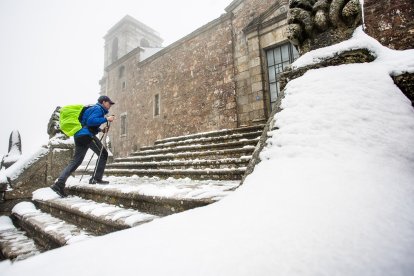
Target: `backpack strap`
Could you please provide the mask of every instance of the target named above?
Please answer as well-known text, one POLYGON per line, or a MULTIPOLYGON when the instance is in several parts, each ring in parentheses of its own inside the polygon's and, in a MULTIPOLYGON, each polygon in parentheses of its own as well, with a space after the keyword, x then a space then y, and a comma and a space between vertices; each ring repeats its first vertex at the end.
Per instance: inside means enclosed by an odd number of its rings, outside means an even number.
MULTIPOLYGON (((93 135, 95 131, 96 133, 96 129, 93 128, 95 128, 99 129, 99 126, 95 127, 91 127, 86 125, 86 124, 84 125, 82 121, 84 113, 87 109, 94 107, 96 105, 86 105, 88 106, 84 106, 79 116, 79 120, 82 126, 83 127, 87 127, 89 131, 90 131, 93 135)), ((103 108, 100 106, 99 106, 101 110, 103 118, 105 115, 103 108)), ((90 113, 89 116, 91 115, 90 113)), ((86 120, 87 122, 87 119, 86 120)))
POLYGON ((94 105, 87 105, 83 107, 79 115, 78 119, 82 126, 84 126, 82 122, 83 116, 85 111, 93 106, 94 105))

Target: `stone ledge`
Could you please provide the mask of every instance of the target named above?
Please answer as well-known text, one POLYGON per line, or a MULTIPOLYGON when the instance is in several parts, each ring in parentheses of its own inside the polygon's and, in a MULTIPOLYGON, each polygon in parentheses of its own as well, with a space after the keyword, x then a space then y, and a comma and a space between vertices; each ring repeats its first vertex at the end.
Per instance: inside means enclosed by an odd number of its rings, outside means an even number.
POLYGON ((76 227, 50 215, 40 211, 38 212, 21 215, 14 213, 12 215, 15 219, 16 223, 22 227, 33 239, 45 249, 49 250, 50 249, 57 248, 66 245, 70 239, 76 236, 83 235, 88 236, 89 234, 76 227))
POLYGON ((341 53, 337 54, 333 57, 323 60, 318 63, 295 69, 289 69, 281 74, 280 81, 280 89, 283 90, 289 81, 300 77, 305 74, 308 70, 340 65, 349 64, 371 62, 375 60, 375 58, 368 49, 356 49, 358 50, 345 51, 341 53))
POLYGON ((185 170, 150 170, 128 169, 109 169, 105 171, 105 175, 122 176, 131 176, 135 175, 140 176, 146 176, 150 177, 155 176, 162 178, 167 178, 171 177, 179 179, 180 178, 187 178, 189 177, 194 180, 240 180, 245 171, 246 167, 239 167, 241 168, 227 169, 221 169, 191 170, 193 169, 185 170))
MULTIPOLYGON (((8 259, 15 260, 22 260, 27 258, 31 256, 39 254, 42 251, 36 246, 35 241, 25 235, 23 231, 21 231, 14 227, 10 228, 5 230, 0 231, 0 246, 3 257, 8 259)), ((11 221, 7 216, 7 219, 11 221)))
POLYGON ((221 136, 213 137, 209 137, 191 138, 185 139, 188 137, 183 137, 181 138, 183 139, 170 142, 158 143, 153 146, 141 147, 141 151, 149 150, 167 147, 180 146, 190 144, 202 144, 211 142, 224 141, 228 141, 244 139, 255 138, 260 136, 262 132, 262 130, 261 129, 253 132, 240 133, 230 134, 221 136))
POLYGON ((118 205, 139 210, 139 211, 159 216, 164 216, 191 209, 208 205, 215 202, 215 200, 209 199, 188 199, 170 198, 155 196, 149 196, 136 193, 125 193, 114 190, 101 189, 85 186, 74 186, 66 188, 70 194, 89 199, 99 202, 118 205))
POLYGON ((150 150, 141 151, 133 153, 132 156, 140 156, 152 154, 156 154, 167 153, 187 151, 187 152, 203 150, 203 149, 212 150, 220 149, 225 148, 229 148, 242 147, 252 145, 256 145, 258 141, 258 137, 253 139, 247 139, 240 141, 229 142, 225 143, 207 144, 198 145, 184 146, 166 148, 150 150))
POLYGON ((108 233, 133 227, 143 223, 148 222, 157 217, 145 214, 141 214, 137 211, 127 210, 120 207, 107 205, 103 206, 99 206, 96 202, 87 201, 82 199, 67 197, 69 198, 45 201, 37 200, 35 203, 40 209, 64 220, 80 226, 89 230, 97 235, 107 234, 108 233), (137 215, 143 215, 143 219, 139 221, 135 222, 131 225, 125 222, 127 218, 123 216, 117 219, 111 219, 116 217, 119 213, 125 211, 130 211, 130 216, 137 215), (96 208, 113 208, 111 214, 95 215, 93 213, 96 208), (89 206, 85 212, 81 207, 86 205, 89 206))
POLYGON ((265 125, 258 125, 254 126, 250 126, 242 127, 234 129, 227 129, 215 131, 199 133, 182 136, 167 138, 160 140, 155 141, 155 145, 161 144, 164 143, 169 143, 175 141, 179 141, 183 139, 183 138, 188 139, 204 138, 211 137, 226 135, 238 134, 257 130, 261 130, 264 126, 265 125))
POLYGON ((215 169, 234 168, 247 165, 249 159, 245 158, 242 159, 238 158, 233 158, 231 159, 203 160, 177 161, 171 161, 149 162, 119 162, 111 164, 106 167, 108 169, 114 169, 118 168, 122 169, 163 169, 161 168, 170 169, 185 169, 189 168, 200 169, 206 169, 208 168, 215 169))
POLYGON ((173 154, 158 154, 142 156, 133 156, 123 158, 119 158, 115 159, 115 162, 132 162, 136 161, 137 162, 149 161, 172 160, 190 159, 197 158, 214 158, 218 159, 226 157, 228 158, 233 157, 240 157, 240 155, 251 155, 255 147, 249 147, 247 148, 225 149, 221 150, 209 151, 182 152, 173 154))

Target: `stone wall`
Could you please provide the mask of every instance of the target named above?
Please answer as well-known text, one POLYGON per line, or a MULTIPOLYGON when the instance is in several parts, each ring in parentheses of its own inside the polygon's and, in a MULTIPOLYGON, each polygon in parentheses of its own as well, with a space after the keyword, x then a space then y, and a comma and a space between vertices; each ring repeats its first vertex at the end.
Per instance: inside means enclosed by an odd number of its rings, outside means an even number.
POLYGON ((110 134, 112 142, 112 149, 116 157, 125 156, 143 146, 148 146, 153 144, 155 140, 164 138, 214 130, 237 127, 237 114, 235 89, 233 80, 234 72, 233 64, 232 31, 230 16, 225 15, 219 18, 159 52, 146 60, 139 62, 139 53, 122 59, 108 68, 106 85, 107 95, 116 102, 110 112, 118 115, 117 121, 113 125, 110 134), (157 94, 160 99, 160 115, 154 115, 154 99, 157 94), (126 135, 121 134, 121 115, 126 115, 127 131, 126 135), (125 69, 125 76, 120 78, 119 71, 122 65, 125 69), (121 84, 126 81, 125 89, 121 84))
MULTIPOLYGON (((273 7, 274 13, 268 16, 274 18, 287 11, 288 0, 275 1, 265 0, 252 0, 250 1, 235 1, 225 10, 233 15, 232 21, 234 37, 235 80, 236 84, 239 126, 251 125, 257 123, 262 123, 266 122, 269 111, 265 103, 270 102, 266 99, 267 93, 267 87, 265 82, 263 48, 283 42, 287 42, 287 38, 283 34, 283 29, 272 27, 262 27, 267 18, 260 18, 273 7), (245 29, 256 20, 258 20, 255 28, 245 29)), ((282 20, 274 23, 280 27, 286 24, 286 20, 282 20)))
MULTIPOLYGON (((22 201, 31 200, 33 191, 52 185, 61 172, 69 163, 74 153, 74 147, 73 143, 61 142, 64 140, 56 139, 50 139, 48 145, 43 147, 29 159, 20 161, 10 168, 12 176, 8 177, 7 183, 0 183, 1 188, 5 187, 7 190, 0 201, 0 215, 9 215, 15 204, 22 201)), ((4 192, 6 190, 0 190, 0 192, 4 192)), ((5 172, 6 176, 8 173, 6 170, 5 172)))
POLYGON ((364 11, 366 31, 368 34, 376 39, 385 46, 390 48, 399 50, 412 49, 414 46, 414 0, 364 0, 364 11))

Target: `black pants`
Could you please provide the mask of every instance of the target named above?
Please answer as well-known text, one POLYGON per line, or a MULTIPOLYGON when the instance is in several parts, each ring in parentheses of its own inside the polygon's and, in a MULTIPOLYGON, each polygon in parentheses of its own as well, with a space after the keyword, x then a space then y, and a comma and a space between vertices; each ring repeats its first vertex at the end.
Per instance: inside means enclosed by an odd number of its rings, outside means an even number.
POLYGON ((96 170, 95 179, 100 180, 102 179, 108 157, 108 153, 99 140, 96 136, 93 137, 87 136, 74 137, 75 143, 75 153, 73 158, 67 167, 63 170, 58 178, 56 185, 64 187, 67 179, 81 164, 89 148, 96 153, 98 158, 102 148, 101 156, 97 162, 96 166, 97 166, 96 170))

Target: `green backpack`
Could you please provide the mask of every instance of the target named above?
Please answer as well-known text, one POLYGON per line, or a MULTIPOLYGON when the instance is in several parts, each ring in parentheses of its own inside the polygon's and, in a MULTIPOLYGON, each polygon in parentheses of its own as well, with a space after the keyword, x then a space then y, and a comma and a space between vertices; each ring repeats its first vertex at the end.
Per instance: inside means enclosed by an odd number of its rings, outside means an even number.
POLYGON ((62 107, 60 110, 60 119, 59 117, 60 127, 61 131, 68 136, 72 136, 77 132, 83 127, 81 123, 82 118, 84 111, 93 105, 69 105, 62 107))

